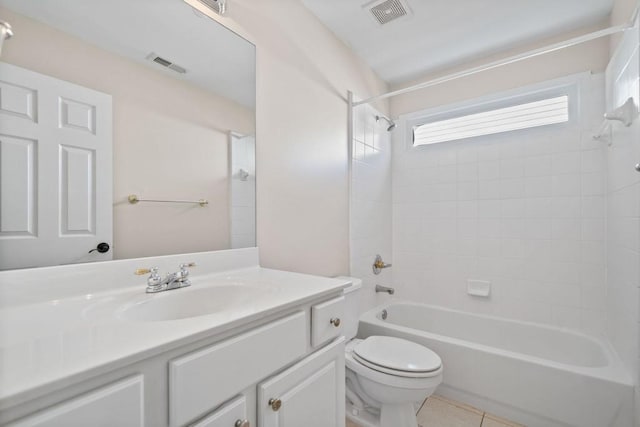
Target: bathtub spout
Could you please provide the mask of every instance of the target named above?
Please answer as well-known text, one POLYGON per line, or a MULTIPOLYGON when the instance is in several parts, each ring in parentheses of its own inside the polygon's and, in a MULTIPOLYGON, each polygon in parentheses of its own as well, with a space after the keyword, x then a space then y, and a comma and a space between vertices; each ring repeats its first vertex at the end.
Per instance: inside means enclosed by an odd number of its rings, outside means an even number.
POLYGON ((375 289, 376 293, 385 292, 389 294, 389 295, 393 295, 395 293, 395 289, 391 287, 387 287, 379 285, 376 285, 375 289))

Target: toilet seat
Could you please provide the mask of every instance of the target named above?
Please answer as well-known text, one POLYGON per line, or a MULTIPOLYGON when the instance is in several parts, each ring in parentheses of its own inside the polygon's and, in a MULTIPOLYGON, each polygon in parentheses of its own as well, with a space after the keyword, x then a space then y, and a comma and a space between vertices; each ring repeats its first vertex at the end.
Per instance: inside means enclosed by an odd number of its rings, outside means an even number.
POLYGON ((379 366, 360 358, 357 354, 353 353, 353 358, 356 362, 370 369, 386 374, 400 377, 411 378, 428 378, 439 375, 441 372, 440 368, 433 371, 425 372, 411 372, 395 370, 388 368, 379 366))
POLYGON ((410 389, 421 389, 429 386, 433 384, 440 384, 443 370, 442 367, 438 370, 434 372, 432 376, 428 377, 412 377, 402 376, 385 373, 362 364, 353 357, 353 352, 345 353, 345 363, 346 367, 358 375, 388 386, 410 389))
POLYGON ((419 389, 440 383, 442 379, 443 368, 442 364, 436 371, 432 371, 429 376, 420 377, 418 376, 408 376, 406 372, 402 375, 398 375, 399 371, 390 370, 391 373, 384 372, 380 367, 374 368, 366 365, 355 358, 354 348, 364 340, 358 339, 354 339, 347 343, 345 351, 345 361, 346 367, 358 375, 368 378, 379 383, 393 387, 397 387, 409 389, 419 389))
POLYGON ((353 359, 359 363, 371 369, 390 375, 411 378, 427 378, 439 375, 442 370, 442 362, 439 356, 428 348, 413 342, 399 338, 384 336, 371 336, 353 346, 352 353, 353 359))

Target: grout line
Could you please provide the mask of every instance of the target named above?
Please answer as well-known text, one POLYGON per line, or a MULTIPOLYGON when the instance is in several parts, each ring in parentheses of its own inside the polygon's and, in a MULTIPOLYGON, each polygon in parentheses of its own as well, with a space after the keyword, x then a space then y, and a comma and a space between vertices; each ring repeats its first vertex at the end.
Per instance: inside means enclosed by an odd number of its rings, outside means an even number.
POLYGON ((480 426, 478 427, 482 427, 483 423, 484 425, 484 421, 486 413, 487 412, 483 412, 483 413, 480 426))
POLYGON ((446 398, 442 396, 437 395, 433 394, 435 395, 429 396, 440 400, 459 409, 478 414, 482 411, 483 418, 485 413, 485 412, 480 410, 480 409, 468 404, 454 400, 446 398))
POLYGON ((426 404, 426 403, 430 396, 426 398, 425 398, 422 404, 416 413, 416 414, 420 413, 420 412, 424 407, 426 404))

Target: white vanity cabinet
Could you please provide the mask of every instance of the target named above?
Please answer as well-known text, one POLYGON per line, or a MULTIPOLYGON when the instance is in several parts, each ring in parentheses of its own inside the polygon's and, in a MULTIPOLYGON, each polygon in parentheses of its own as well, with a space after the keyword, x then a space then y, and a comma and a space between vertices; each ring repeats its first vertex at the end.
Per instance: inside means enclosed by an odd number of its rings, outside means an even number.
POLYGON ((343 299, 337 292, 326 296, 275 311, 262 318, 249 320, 243 325, 206 337, 199 336, 187 343, 97 375, 34 399, 9 411, 0 410, 0 424, 12 427, 298 427, 344 427, 344 337, 339 336, 343 299))

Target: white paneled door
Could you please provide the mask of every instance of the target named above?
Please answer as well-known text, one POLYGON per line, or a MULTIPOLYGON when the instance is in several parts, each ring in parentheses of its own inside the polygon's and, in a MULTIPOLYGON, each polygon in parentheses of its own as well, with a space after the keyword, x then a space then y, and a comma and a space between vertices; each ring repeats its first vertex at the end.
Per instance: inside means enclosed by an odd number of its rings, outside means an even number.
POLYGON ((109 95, 12 65, 0 62, 0 270, 112 259, 112 252, 89 252, 100 243, 112 243, 112 101, 109 95))

